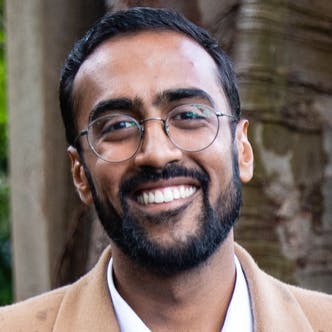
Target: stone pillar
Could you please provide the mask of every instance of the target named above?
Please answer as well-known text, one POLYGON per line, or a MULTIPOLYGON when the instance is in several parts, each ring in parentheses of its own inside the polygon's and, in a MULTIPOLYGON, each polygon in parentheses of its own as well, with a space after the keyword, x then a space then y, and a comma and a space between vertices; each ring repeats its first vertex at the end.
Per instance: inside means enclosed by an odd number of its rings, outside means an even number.
POLYGON ((84 0, 59 1, 43 0, 33 0, 27 1, 11 0, 6 3, 8 82, 9 133, 12 237, 13 245, 15 294, 18 301, 51 288, 54 283, 53 276, 56 263, 64 244, 69 222, 78 217, 80 207, 72 186, 69 174, 69 164, 67 160, 63 126, 61 121, 57 95, 57 88, 61 64, 73 42, 105 10, 102 1, 84 0))

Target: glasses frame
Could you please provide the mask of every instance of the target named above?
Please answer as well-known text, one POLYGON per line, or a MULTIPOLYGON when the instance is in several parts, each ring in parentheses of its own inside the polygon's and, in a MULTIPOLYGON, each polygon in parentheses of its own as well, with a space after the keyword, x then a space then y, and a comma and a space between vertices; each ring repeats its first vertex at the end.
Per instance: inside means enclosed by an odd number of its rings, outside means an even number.
POLYGON ((87 127, 79 132, 74 141, 74 147, 77 147, 77 142, 81 137, 86 135, 88 144, 90 148, 97 157, 102 160, 109 163, 120 163, 129 160, 134 157, 142 145, 144 133, 145 131, 144 124, 149 121, 161 121, 164 132, 173 145, 179 149, 186 152, 199 152, 206 149, 213 144, 216 139, 218 135, 220 126, 219 121, 219 117, 226 117, 231 119, 236 122, 238 122, 239 118, 233 115, 228 114, 221 112, 215 112, 213 108, 207 105, 201 104, 188 104, 187 106, 203 107, 208 108, 213 111, 216 116, 218 121, 218 125, 216 133, 212 141, 206 146, 202 148, 195 150, 184 149, 174 142, 169 134, 168 120, 173 111, 181 106, 176 107, 169 112, 165 118, 157 117, 149 117, 138 121, 133 117, 131 115, 118 113, 110 114, 105 115, 97 118, 90 122, 87 127), (126 116, 133 120, 137 126, 139 130, 139 142, 136 149, 130 157, 119 161, 111 161, 106 159, 99 154, 91 143, 88 136, 89 129, 94 123, 102 118, 117 116, 117 115, 126 116))

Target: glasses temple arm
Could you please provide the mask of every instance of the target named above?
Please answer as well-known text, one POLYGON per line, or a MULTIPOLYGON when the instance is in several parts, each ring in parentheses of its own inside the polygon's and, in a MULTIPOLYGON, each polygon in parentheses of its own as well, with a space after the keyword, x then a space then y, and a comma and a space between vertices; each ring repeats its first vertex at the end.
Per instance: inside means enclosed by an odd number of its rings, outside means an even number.
POLYGON ((77 146, 77 142, 80 138, 80 137, 88 134, 88 130, 86 129, 81 131, 80 131, 78 135, 76 137, 73 142, 73 146, 75 147, 77 146))
POLYGON ((232 119, 236 121, 239 121, 239 117, 232 115, 227 114, 220 112, 216 112, 217 117, 222 117, 224 116, 232 119))

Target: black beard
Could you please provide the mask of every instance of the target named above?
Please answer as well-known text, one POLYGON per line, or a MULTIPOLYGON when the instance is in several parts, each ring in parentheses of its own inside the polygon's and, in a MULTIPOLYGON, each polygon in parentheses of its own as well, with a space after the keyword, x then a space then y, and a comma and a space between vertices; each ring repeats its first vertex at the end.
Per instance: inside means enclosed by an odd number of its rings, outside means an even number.
MULTIPOLYGON (((130 179, 122 184, 120 188, 120 200, 123 213, 121 217, 109 201, 99 198, 90 173, 85 165, 86 174, 92 191, 94 202, 98 216, 107 234, 116 244, 124 254, 137 264, 156 274, 164 276, 171 276, 195 268, 208 259, 224 241, 238 218, 241 204, 241 187, 236 159, 233 155, 233 177, 226 189, 218 198, 214 208, 210 204, 208 197, 210 178, 204 171, 189 170, 176 164, 171 164, 160 170, 149 167, 142 168, 140 172, 130 179), (127 203, 129 192, 139 184, 148 181, 171 178, 178 176, 189 176, 199 181, 203 193, 201 213, 197 218, 199 219, 198 228, 194 235, 187 236, 186 242, 167 248, 148 238, 147 233, 140 223, 136 216, 131 213, 127 203)), ((167 211, 154 216, 146 215, 145 217, 148 222, 160 223, 165 222, 175 222, 180 219, 187 206, 175 210, 167 211)))

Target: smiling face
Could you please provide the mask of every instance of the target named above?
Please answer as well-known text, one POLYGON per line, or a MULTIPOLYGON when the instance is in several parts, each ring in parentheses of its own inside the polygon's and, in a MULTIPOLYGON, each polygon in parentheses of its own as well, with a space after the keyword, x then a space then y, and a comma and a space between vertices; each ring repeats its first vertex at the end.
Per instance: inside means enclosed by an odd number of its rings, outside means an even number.
MULTIPOLYGON (((219 123, 219 133, 213 144, 201 152, 185 152, 176 147, 166 135, 161 122, 152 120, 144 123, 144 134, 142 143, 136 154, 131 159, 118 163, 109 163, 99 158, 93 153, 84 137, 80 140, 84 165, 73 147, 68 148, 71 157, 74 181, 82 200, 88 204, 95 203, 100 218, 111 239, 130 257, 152 268, 170 272, 183 261, 191 261, 183 264, 182 270, 197 265, 211 254, 227 236, 238 214, 240 199, 239 176, 244 181, 249 181, 252 171, 252 152, 246 136, 247 122, 243 121, 238 124, 233 142, 230 124, 228 118, 220 118, 219 123), (192 260, 193 252, 202 251, 199 259, 192 260)), ((82 65, 74 81, 74 95, 77 129, 85 129, 90 121, 106 114, 127 114, 139 121, 148 118, 165 118, 169 112, 180 105, 193 104, 204 104, 222 113, 231 114, 227 100, 219 84, 216 65, 210 56, 198 44, 184 36, 173 32, 144 32, 133 35, 119 37, 103 42, 82 65)))

